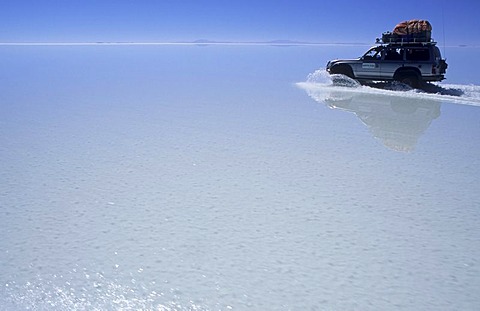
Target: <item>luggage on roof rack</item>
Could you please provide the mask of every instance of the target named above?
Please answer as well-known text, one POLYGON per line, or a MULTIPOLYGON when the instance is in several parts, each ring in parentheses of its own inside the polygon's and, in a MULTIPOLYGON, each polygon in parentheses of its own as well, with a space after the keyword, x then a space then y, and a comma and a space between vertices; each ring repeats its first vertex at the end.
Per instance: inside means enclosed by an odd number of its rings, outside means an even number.
POLYGON ((431 33, 429 32, 420 33, 404 35, 400 35, 390 32, 383 32, 381 41, 384 43, 428 43, 432 42, 431 35, 431 33))
POLYGON ((423 42, 423 43, 432 41, 431 35, 432 27, 430 23, 426 20, 410 20, 399 23, 395 27, 393 32, 384 32, 382 35, 382 43, 412 43, 423 42))

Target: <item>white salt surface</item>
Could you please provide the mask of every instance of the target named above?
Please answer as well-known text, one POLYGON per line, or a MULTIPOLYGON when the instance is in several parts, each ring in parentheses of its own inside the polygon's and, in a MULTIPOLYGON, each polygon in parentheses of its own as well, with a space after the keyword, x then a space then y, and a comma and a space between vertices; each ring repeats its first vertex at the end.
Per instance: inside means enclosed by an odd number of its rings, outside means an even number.
MULTIPOLYGON (((480 118, 475 81, 454 80, 446 87, 472 91, 456 98, 442 95, 331 86, 327 81, 305 81, 307 75, 338 53, 338 47, 37 47, 2 47, 0 81, 0 310, 475 310, 480 304, 480 193, 477 186, 480 173, 480 118)), ((464 64, 450 62, 451 77, 461 77, 455 70, 464 64)))

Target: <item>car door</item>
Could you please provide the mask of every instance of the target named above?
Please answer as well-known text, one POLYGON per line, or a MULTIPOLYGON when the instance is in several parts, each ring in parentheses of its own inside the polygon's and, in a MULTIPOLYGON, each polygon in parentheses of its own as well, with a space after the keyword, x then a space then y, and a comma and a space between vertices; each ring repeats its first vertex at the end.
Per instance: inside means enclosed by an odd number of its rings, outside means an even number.
POLYGON ((368 51, 360 58, 360 62, 357 64, 356 73, 356 77, 362 79, 370 79, 374 80, 379 79, 381 72, 381 65, 383 53, 383 47, 373 47, 368 51))
POLYGON ((388 80, 392 79, 397 69, 403 66, 405 62, 404 59, 404 47, 389 47, 385 49, 383 61, 380 67, 381 75, 384 79, 388 80))
POLYGON ((406 65, 416 68, 419 70, 422 76, 426 76, 431 75, 432 67, 432 62, 431 60, 432 56, 428 47, 409 47, 405 49, 405 55, 406 65))

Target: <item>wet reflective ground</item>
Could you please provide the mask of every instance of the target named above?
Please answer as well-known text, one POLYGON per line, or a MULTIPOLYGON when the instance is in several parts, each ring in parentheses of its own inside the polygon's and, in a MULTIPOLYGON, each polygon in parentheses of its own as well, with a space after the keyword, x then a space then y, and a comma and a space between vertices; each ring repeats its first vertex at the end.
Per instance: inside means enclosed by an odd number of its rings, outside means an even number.
POLYGON ((9 310, 348 310, 474 310, 479 303, 480 271, 480 195, 478 188, 480 169, 480 78, 466 70, 465 56, 476 51, 465 49, 449 51, 449 81, 441 86, 448 90, 460 90, 462 94, 439 95, 423 92, 334 85, 318 70, 331 58, 362 54, 363 47, 233 47, 211 46, 171 47, 91 47, 1 47, 0 83, 0 307, 9 310))

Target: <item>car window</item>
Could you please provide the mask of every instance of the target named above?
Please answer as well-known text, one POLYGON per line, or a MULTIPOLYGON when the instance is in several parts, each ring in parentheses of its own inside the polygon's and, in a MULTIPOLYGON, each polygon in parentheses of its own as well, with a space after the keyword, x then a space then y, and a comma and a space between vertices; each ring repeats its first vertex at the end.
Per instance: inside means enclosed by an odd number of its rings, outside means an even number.
POLYGON ((390 48, 386 50, 385 56, 385 60, 403 60, 403 55, 404 49, 402 48, 390 48))
POLYGON ((406 51, 406 59, 412 61, 428 61, 430 58, 430 54, 428 49, 424 48, 407 48, 406 51))
POLYGON ((372 49, 366 52, 363 57, 366 60, 380 60, 382 57, 382 49, 376 48, 372 48, 372 49))
POLYGON ((435 60, 440 60, 441 58, 441 54, 439 48, 435 46, 433 49, 435 60))

